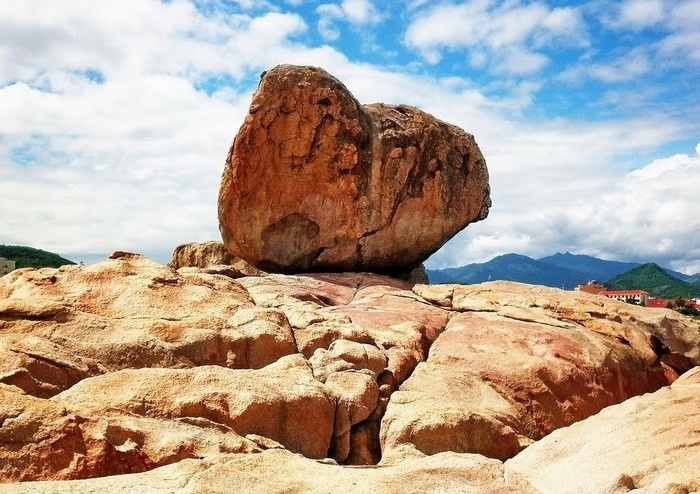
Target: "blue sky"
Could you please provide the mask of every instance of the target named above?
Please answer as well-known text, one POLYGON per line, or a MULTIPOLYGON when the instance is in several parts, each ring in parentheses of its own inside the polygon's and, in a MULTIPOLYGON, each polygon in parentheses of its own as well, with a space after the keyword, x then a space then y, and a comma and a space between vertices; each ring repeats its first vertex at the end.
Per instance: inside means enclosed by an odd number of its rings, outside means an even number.
POLYGON ((564 251, 639 262, 653 261, 689 274, 700 270, 700 0, 547 1, 499 0, 381 2, 366 0, 318 1, 291 0, 187 1, 128 0, 108 3, 83 0, 64 2, 0 0, 0 238, 0 243, 29 245, 90 262, 114 250, 132 250, 166 263, 176 244, 219 238, 216 205, 220 177, 228 148, 244 117, 260 72, 280 63, 317 65, 339 77, 361 102, 410 103, 474 134, 485 156, 491 177, 493 206, 488 219, 468 227, 427 261, 432 268, 482 262, 509 251, 537 257, 564 251))

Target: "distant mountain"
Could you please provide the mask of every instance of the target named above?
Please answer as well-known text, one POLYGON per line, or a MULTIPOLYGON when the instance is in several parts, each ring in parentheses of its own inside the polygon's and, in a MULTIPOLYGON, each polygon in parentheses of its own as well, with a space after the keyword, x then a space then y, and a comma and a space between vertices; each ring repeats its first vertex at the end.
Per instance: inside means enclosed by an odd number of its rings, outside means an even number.
POLYGON ((0 245, 0 257, 10 260, 15 261, 15 265, 16 269, 27 267, 41 268, 42 267, 51 267, 55 268, 69 264, 74 264, 76 263, 62 257, 57 254, 30 247, 22 246, 0 245))
MULTIPOLYGON (((506 280, 543 285, 571 290, 577 285, 593 280, 605 282, 641 266, 639 263, 629 262, 609 261, 585 255, 578 255, 567 253, 559 253, 536 260, 526 256, 517 254, 508 254, 496 257, 489 262, 469 264, 461 267, 427 271, 431 283, 463 283, 467 284, 484 282, 490 280, 506 280)), ((674 278, 679 282, 688 281, 695 288, 700 288, 700 274, 689 276, 672 270, 660 268, 668 278, 674 278)), ((666 286, 668 281, 665 277, 660 286, 666 286)))
POLYGON ((617 290, 624 289, 639 289, 647 291, 652 296, 662 298, 676 298, 680 297, 689 298, 693 298, 700 297, 700 288, 694 285, 680 280, 670 275, 662 268, 654 263, 647 263, 621 274, 606 282, 609 289, 617 290))
POLYGON ((567 252, 565 253, 559 253, 538 259, 539 261, 577 272, 585 275, 583 280, 579 279, 576 284, 582 283, 593 280, 602 281, 607 280, 641 265, 639 263, 629 262, 610 261, 601 259, 586 255, 577 255, 567 252))
POLYGON ((696 273, 696 274, 688 276, 684 281, 693 285, 699 288, 700 288, 700 273, 696 273))
POLYGON ((428 270, 428 275, 431 283, 461 283, 470 284, 493 280, 505 280, 570 289, 579 284, 590 280, 590 276, 581 272, 533 259, 523 255, 515 254, 506 254, 497 257, 485 263, 476 263, 457 268, 450 268, 439 270, 428 270))

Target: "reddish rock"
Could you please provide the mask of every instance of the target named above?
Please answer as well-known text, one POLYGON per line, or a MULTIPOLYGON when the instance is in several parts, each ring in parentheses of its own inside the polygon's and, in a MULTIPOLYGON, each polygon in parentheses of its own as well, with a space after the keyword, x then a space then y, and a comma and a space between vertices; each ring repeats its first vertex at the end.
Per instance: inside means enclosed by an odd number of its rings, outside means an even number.
MULTIPOLYGON (((357 273, 288 275, 238 278, 203 272, 205 268, 185 267, 175 270, 122 251, 93 266, 18 270, 0 278, 0 483, 22 480, 90 478, 86 480, 0 485, 0 492, 215 492, 236 485, 259 485, 262 491, 275 493, 275 488, 304 492, 345 491, 405 491, 532 492, 525 482, 494 458, 507 458, 546 433, 593 414, 602 415, 618 402, 676 379, 677 374, 697 362, 700 323, 664 310, 639 308, 589 295, 505 282, 465 286, 415 286, 389 277, 357 273), (382 468, 343 468, 333 463, 368 465, 381 461, 382 468), (318 463, 285 450, 317 458, 331 456, 318 463)), ((661 478, 650 480, 665 458, 680 465, 680 458, 653 447, 646 457, 637 444, 640 468, 608 480, 596 462, 580 468, 594 486, 661 486, 655 492, 674 491, 661 478)), ((691 438, 682 445, 657 429, 660 444, 694 453, 693 414, 680 408, 691 419, 686 430, 665 414, 676 435, 691 438)), ((670 471, 689 492, 693 481, 680 466, 670 471)), ((691 381, 691 373, 678 379, 671 389, 678 390, 691 381)), ((684 394, 668 408, 693 399, 684 394)))
POLYGON ((668 387, 651 394, 633 398, 621 404, 609 407, 586 420, 556 431, 506 462, 507 471, 521 473, 542 493, 580 494, 638 492, 661 494, 698 492, 700 488, 700 470, 697 463, 700 455, 700 368, 695 368, 668 387))
POLYGON ((262 270, 283 272, 318 271, 347 271, 404 272, 413 269, 469 223, 486 218, 490 206, 488 174, 483 157, 471 135, 411 106, 360 105, 342 83, 320 68, 280 65, 264 73, 244 122, 231 147, 223 175, 219 198, 220 231, 228 250, 262 270))
MULTIPOLYGON (((673 380, 661 362, 657 342, 635 318, 624 315, 617 304, 607 305, 591 296, 514 283, 501 282, 467 286, 414 287, 414 291, 442 306, 465 311, 452 316, 446 329, 430 347, 430 356, 391 398, 382 423, 381 438, 384 464, 407 457, 447 450, 479 453, 502 459, 512 457, 524 446, 555 430, 595 414, 607 406, 619 403, 631 397, 656 390, 673 380)), ((651 310, 639 312, 639 317, 648 317, 651 310)), ((687 328, 681 322, 677 327, 682 334, 687 328)))

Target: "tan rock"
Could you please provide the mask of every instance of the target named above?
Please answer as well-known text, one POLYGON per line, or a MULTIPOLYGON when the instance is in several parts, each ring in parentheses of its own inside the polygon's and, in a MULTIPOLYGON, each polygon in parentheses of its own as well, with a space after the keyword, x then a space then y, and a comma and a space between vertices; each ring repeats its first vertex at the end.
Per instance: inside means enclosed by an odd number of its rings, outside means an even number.
POLYGON ((92 494, 96 492, 107 492, 117 494, 135 494, 159 492, 174 494, 209 494, 239 492, 266 494, 274 493, 297 494, 318 494, 337 493, 364 494, 372 492, 411 494, 465 493, 476 494, 534 494, 538 493, 520 475, 505 471, 501 462, 476 455, 462 455, 446 453, 385 467, 349 468, 307 459, 282 450, 270 450, 259 454, 223 456, 198 460, 186 460, 145 473, 67 482, 43 482, 0 485, 0 493, 27 494, 61 494, 68 492, 75 494, 92 494))
POLYGON ((393 393, 381 424, 381 434, 382 464, 392 464, 409 458, 435 454, 444 451, 476 453, 504 460, 513 456, 521 450, 519 435, 524 433, 521 426, 518 411, 512 404, 481 379, 456 367, 439 364, 420 363, 410 378, 401 386, 401 390, 393 393))
MULTIPOLYGON (((78 355, 84 362, 93 361, 109 370, 144 367, 184 367, 213 364, 231 367, 261 367, 297 350, 292 332, 283 315, 270 316, 266 310, 257 308, 245 289, 231 278, 197 272, 180 273, 135 254, 117 253, 112 259, 90 266, 65 266, 58 269, 23 269, 14 271, 0 280, 0 333, 21 335, 29 334, 47 340, 69 354, 78 355), (249 324, 244 324, 234 317, 240 311, 245 311, 249 324), (236 327, 229 324, 232 317, 236 327)), ((56 352, 56 358, 66 360, 56 352)))
MULTIPOLYGON (((668 384, 663 368, 649 346, 643 352, 615 338, 602 335, 580 327, 561 327, 522 321, 497 315, 465 313, 452 318, 446 330, 432 347, 428 363, 453 366, 486 382, 517 407, 525 434, 532 439, 538 439, 554 430, 593 415, 606 406, 619 403, 633 396, 653 391, 668 384)), ((625 333, 630 335, 631 328, 625 328, 625 333)))
POLYGON ((54 478, 72 478, 74 471, 80 468, 74 463, 79 460, 77 453, 86 449, 85 442, 79 425, 80 419, 69 412, 60 404, 22 394, 17 388, 0 385, 0 482, 7 482, 54 478))
MULTIPOLYGON (((329 375, 336 373, 344 379, 350 379, 344 371, 368 371, 376 381, 369 389, 380 387, 378 395, 373 390, 374 405, 360 405, 361 409, 371 412, 366 418, 350 420, 339 406, 331 455, 339 461, 357 464, 376 464, 381 456, 379 436, 380 423, 390 395, 411 373, 417 364, 425 359, 430 345, 444 329, 448 318, 448 313, 427 303, 410 291, 411 284, 383 276, 347 273, 338 274, 272 275, 260 278, 245 278, 238 280, 249 292, 258 305, 274 308, 283 312, 290 322, 299 351, 308 358, 314 370, 314 377, 325 383, 329 375)), ((350 393, 350 407, 357 407, 361 396, 350 393)), ((347 399, 338 391, 340 401, 348 403, 347 399)))
POLYGON ((347 412, 350 425, 354 425, 367 418, 377 405, 377 401, 379 394, 378 386, 375 379, 370 375, 360 372, 333 372, 328 377, 325 383, 326 385, 338 399, 338 406, 344 407, 347 412))
POLYGON ((597 295, 574 291, 568 291, 542 286, 503 281, 496 281, 472 285, 415 285, 412 290, 427 301, 457 311, 502 312, 507 309, 514 318, 524 320, 534 315, 547 324, 562 325, 577 324, 596 332, 624 340, 641 352, 646 352, 658 344, 649 341, 656 337, 669 352, 687 356, 696 365, 700 364, 700 322, 668 309, 651 309, 629 304, 597 295), (517 308, 526 311, 517 316, 512 310, 517 308))
MULTIPOLYGON (((295 340, 300 352, 310 359, 318 349, 329 349, 334 342, 340 340, 368 345, 381 349, 385 359, 389 359, 387 370, 396 372, 397 384, 403 381, 419 361, 425 360, 430 345, 446 326, 449 313, 426 302, 410 291, 411 284, 384 276, 348 273, 333 274, 277 275, 243 278, 238 280, 247 290, 258 306, 278 309, 285 314, 294 332, 295 340)), ((380 357, 375 353, 374 358, 377 366, 380 357)))
MULTIPOLYGON (((0 281, 0 481, 119 476, 82 482, 10 485, 9 489, 60 492, 74 490, 150 492, 162 487, 167 492, 206 490, 205 477, 215 491, 260 477, 261 490, 271 484, 315 492, 327 485, 362 490, 366 485, 379 492, 430 492, 429 477, 437 490, 479 492, 489 482, 503 491, 523 492, 498 461, 440 450, 471 451, 504 459, 549 431, 596 413, 601 408, 675 380, 677 372, 693 364, 698 324, 687 318, 551 289, 508 283, 491 283, 469 286, 425 287, 382 276, 357 273, 232 278, 191 267, 175 270, 122 251, 96 266, 14 271, 0 281), (262 450, 284 448, 317 458, 330 457, 319 464, 280 450, 278 457, 262 450), (341 469, 334 462, 367 466, 382 461, 383 468, 341 469), (440 482, 463 474, 471 480, 440 482), (240 472, 243 467, 268 469, 240 472), (268 458, 280 463, 267 466, 268 458)), ((674 389, 690 379, 684 375, 674 385, 674 389)))
POLYGON ((231 147, 222 179, 219 198, 219 219, 223 240, 229 250, 262 270, 282 272, 319 271, 407 271, 417 266, 465 226, 486 217, 490 205, 487 169, 474 137, 413 107, 378 104, 361 106, 340 81, 319 68, 280 65, 264 73, 247 116, 231 147))
POLYGON ((322 458, 327 455, 334 427, 336 401, 322 384, 313 378, 311 368, 303 357, 297 354, 284 357, 277 362, 259 370, 234 370, 216 366, 202 366, 192 369, 147 369, 125 370, 84 380, 51 399, 66 408, 87 416, 108 415, 112 410, 151 418, 174 419, 192 418, 201 419, 230 428, 239 435, 256 434, 279 442, 291 451, 313 458, 322 458))
POLYGON ((375 381, 378 375, 382 373, 386 367, 387 359, 383 351, 375 346, 342 339, 338 339, 332 342, 328 350, 321 348, 317 349, 309 360, 314 370, 314 376, 322 382, 326 382, 327 377, 330 373, 348 370, 367 370, 373 377, 375 381))
POLYGON ((44 338, 28 334, 10 334, 0 334, 0 383, 16 386, 30 395, 40 397, 50 397, 68 388, 77 382, 87 377, 98 375, 105 372, 104 368, 92 359, 80 357, 65 350, 60 346, 44 338))
POLYGON ((695 368, 670 386, 605 409, 598 414, 578 423, 554 432, 531 446, 506 463, 507 470, 520 473, 543 493, 577 494, 638 492, 648 494, 663 494, 700 492, 700 472, 697 461, 700 457, 700 369, 695 368))
POLYGON ((243 438, 223 426, 201 420, 191 424, 178 420, 166 420, 112 413, 107 417, 100 416, 86 417, 73 413, 58 403, 25 395, 8 387, 0 387, 0 482, 24 481, 48 479, 80 479, 145 471, 188 458, 196 458, 224 453, 253 453, 263 450, 256 443, 243 438))
POLYGON ((255 268, 243 260, 237 257, 227 250, 224 244, 219 241, 204 242, 181 244, 175 248, 169 266, 177 270, 181 268, 193 267, 202 269, 210 274, 220 274, 235 278, 246 276, 259 276, 267 274, 255 268))

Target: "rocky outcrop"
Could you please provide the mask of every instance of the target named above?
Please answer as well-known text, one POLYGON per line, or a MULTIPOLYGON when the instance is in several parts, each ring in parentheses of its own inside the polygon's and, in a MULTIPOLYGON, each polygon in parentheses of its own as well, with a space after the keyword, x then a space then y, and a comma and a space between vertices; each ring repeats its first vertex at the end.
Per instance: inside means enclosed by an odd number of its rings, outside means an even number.
POLYGON ((231 147, 222 179, 219 198, 219 219, 222 238, 230 251, 262 270, 279 272, 338 271, 409 272, 469 223, 486 218, 490 204, 487 166, 472 135, 410 106, 360 105, 342 83, 322 69, 281 64, 263 75, 247 116, 231 147))
POLYGON ((634 398, 614 407, 610 407, 593 417, 553 433, 527 449, 505 464, 508 470, 521 473, 540 491, 566 494, 643 492, 648 493, 687 493, 700 491, 700 472, 696 466, 700 455, 700 368, 695 368, 667 387, 654 393, 634 398))
MULTIPOLYGON (((476 452, 504 460, 517 454, 523 447, 557 429, 591 416, 605 407, 664 386, 678 374, 661 362, 661 351, 656 337, 647 331, 649 326, 643 319, 656 315, 650 310, 639 312, 640 320, 628 316, 628 305, 610 302, 601 297, 582 296, 577 293, 507 282, 495 282, 469 286, 417 286, 414 291, 457 312, 431 348, 429 357, 391 398, 382 426, 383 462, 389 462, 406 457, 449 450, 476 452)), ((678 321, 677 332, 694 340, 698 326, 668 314, 678 321)))
MULTIPOLYGON (((668 310, 640 308, 596 296, 506 282, 438 286, 416 285, 384 276, 360 273, 250 276, 235 279, 205 268, 162 266, 137 255, 120 252, 107 261, 90 266, 18 270, 0 279, 0 492, 95 492, 110 484, 110 492, 163 489, 167 492, 215 492, 238 482, 257 483, 264 492, 315 492, 373 488, 383 492, 402 491, 534 492, 522 474, 503 467, 502 460, 521 456, 569 425, 635 401, 629 397, 653 391, 675 380, 684 366, 698 364, 699 323, 668 310), (342 464, 380 467, 349 469, 342 464)), ((692 379, 684 375, 670 390, 678 390, 692 379)), ((641 471, 630 475, 636 485, 645 483, 641 471)))
POLYGON ((173 253, 169 266, 175 269, 190 267, 202 268, 206 272, 213 274, 222 274, 234 278, 246 276, 261 276, 267 274, 266 273, 253 267, 245 261, 230 253, 222 241, 211 241, 209 242, 203 242, 182 244, 176 247, 173 253))

